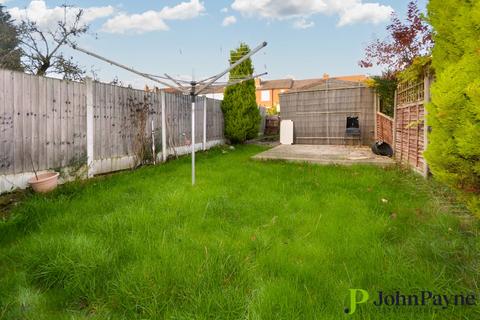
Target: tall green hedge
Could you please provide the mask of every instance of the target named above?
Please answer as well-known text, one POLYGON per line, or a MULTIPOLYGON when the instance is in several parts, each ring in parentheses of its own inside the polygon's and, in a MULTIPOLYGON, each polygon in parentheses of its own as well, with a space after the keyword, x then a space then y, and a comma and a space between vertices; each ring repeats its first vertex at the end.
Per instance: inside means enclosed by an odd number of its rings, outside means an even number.
POLYGON ((435 31, 434 37, 435 45, 433 52, 432 62, 437 78, 431 89, 432 102, 428 107, 428 122, 432 129, 429 139, 430 144, 426 153, 426 158, 434 175, 460 191, 466 198, 473 212, 480 214, 480 1, 466 0, 430 0, 428 7, 429 19, 435 31))
POLYGON ((382 76, 373 76, 368 83, 370 87, 374 88, 379 97, 380 103, 380 111, 385 114, 392 117, 394 116, 395 94, 398 84, 398 80, 393 76, 385 72, 382 76))
POLYGON ((20 41, 19 38, 19 30, 16 26, 13 19, 4 6, 0 4, 0 68, 21 71, 24 69, 21 64, 22 52, 18 47, 20 41))
MULTIPOLYGON (((254 80, 249 80, 229 87, 225 90, 224 99, 222 103, 222 110, 224 114, 225 124, 225 136, 233 143, 241 143, 248 139, 254 138, 258 136, 259 128, 261 117, 256 101, 256 89, 254 80)), ((242 63, 230 72, 230 82, 253 75, 254 69, 251 59, 248 59, 242 63)), ((250 51, 249 47, 245 44, 241 44, 236 50, 232 50, 230 56, 230 63, 233 64, 250 51)))

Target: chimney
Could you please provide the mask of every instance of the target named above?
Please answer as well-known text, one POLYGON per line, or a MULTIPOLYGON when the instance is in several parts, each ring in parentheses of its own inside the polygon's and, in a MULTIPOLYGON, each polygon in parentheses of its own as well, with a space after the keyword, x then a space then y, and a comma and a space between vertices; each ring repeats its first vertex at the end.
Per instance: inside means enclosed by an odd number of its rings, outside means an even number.
POLYGON ((326 80, 330 78, 330 77, 328 73, 324 73, 323 75, 323 79, 325 79, 326 80))

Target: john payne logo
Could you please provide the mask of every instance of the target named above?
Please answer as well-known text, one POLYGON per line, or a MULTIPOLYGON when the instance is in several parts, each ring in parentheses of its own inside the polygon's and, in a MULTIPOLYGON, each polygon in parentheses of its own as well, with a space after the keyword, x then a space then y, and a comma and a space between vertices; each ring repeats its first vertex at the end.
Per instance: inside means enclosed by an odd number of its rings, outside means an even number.
POLYGON ((473 293, 467 294, 444 294, 434 293, 430 291, 423 291, 413 294, 405 294, 398 291, 391 293, 386 293, 382 291, 378 291, 374 300, 370 299, 370 295, 369 292, 363 289, 349 289, 350 297, 350 306, 344 309, 345 314, 352 315, 356 312, 359 305, 371 303, 374 307, 423 307, 432 306, 443 309, 446 309, 450 306, 462 306, 469 307, 477 305, 477 295, 473 293))

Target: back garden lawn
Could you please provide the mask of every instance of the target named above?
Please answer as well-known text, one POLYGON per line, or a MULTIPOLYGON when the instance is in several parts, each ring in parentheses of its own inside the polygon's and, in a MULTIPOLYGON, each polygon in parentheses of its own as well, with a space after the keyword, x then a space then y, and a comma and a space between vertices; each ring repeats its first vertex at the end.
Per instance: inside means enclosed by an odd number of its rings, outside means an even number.
POLYGON ((444 294, 477 293, 479 260, 478 221, 463 213, 436 184, 399 169, 382 169, 368 166, 332 167, 276 162, 254 162, 249 157, 265 149, 258 146, 241 146, 235 150, 217 149, 198 156, 197 187, 190 186, 190 160, 185 158, 163 165, 67 185, 48 196, 29 195, 0 225, 0 319, 403 319, 480 319, 480 307, 450 306, 444 310, 438 307, 375 307, 373 303, 379 292, 413 294, 423 290, 444 294), (372 300, 359 306, 355 315, 346 316, 343 309, 349 305, 350 288, 362 288, 370 293, 372 300))

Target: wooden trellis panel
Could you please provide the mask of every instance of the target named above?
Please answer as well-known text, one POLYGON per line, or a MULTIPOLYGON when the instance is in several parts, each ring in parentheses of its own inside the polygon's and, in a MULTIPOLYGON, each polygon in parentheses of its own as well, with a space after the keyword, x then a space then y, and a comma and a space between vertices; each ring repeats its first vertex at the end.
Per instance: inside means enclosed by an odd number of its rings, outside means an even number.
POLYGON ((396 99, 397 101, 395 111, 395 128, 394 132, 395 138, 395 156, 398 161, 413 168, 417 171, 425 175, 428 173, 428 167, 424 158, 423 153, 426 148, 428 142, 427 133, 427 127, 425 123, 426 116, 425 105, 429 101, 430 97, 429 91, 430 87, 431 79, 427 77, 421 81, 402 83, 398 86, 396 99))

